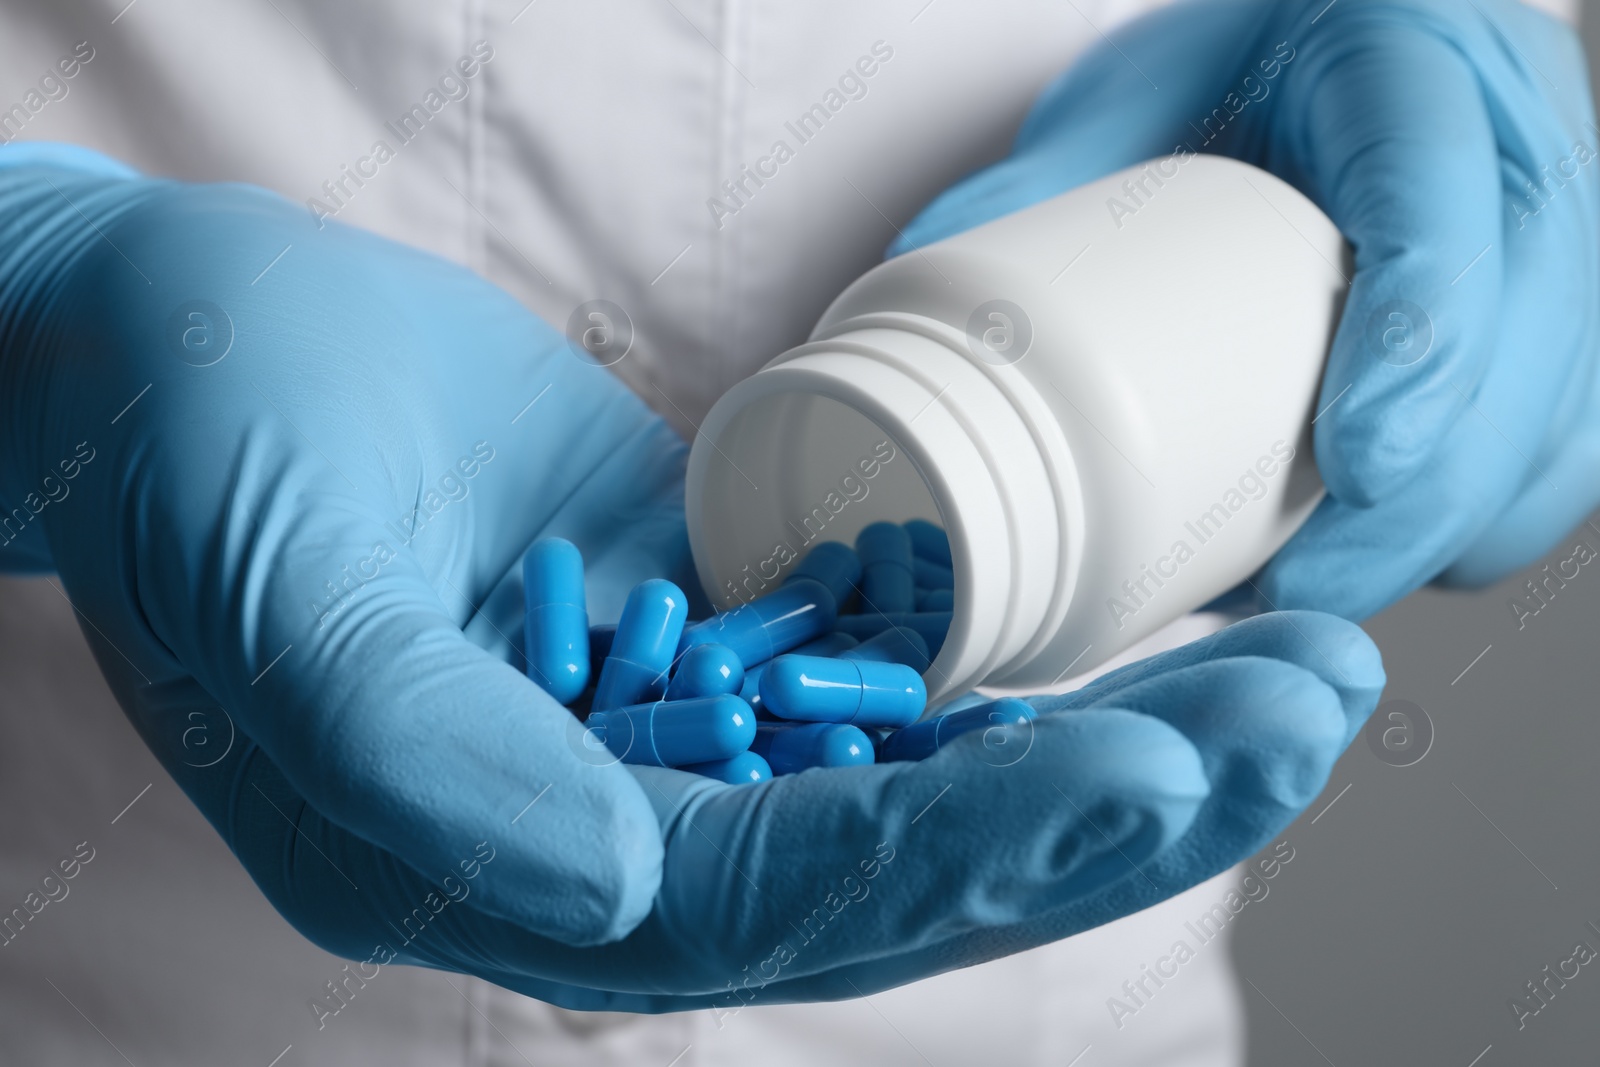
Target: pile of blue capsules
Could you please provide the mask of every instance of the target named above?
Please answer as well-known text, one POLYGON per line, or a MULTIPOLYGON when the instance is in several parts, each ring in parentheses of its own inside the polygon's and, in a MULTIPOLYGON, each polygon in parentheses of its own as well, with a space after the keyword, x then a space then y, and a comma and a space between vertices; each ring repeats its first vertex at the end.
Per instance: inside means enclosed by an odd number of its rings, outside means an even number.
POLYGON ((1032 720, 1034 710, 1019 699, 950 702, 947 713, 923 720, 928 695, 922 677, 942 645, 952 619, 954 578, 949 543, 942 528, 915 519, 902 525, 880 522, 862 529, 853 548, 838 542, 818 543, 773 592, 702 621, 687 623, 687 599, 678 585, 663 579, 646 580, 631 591, 617 624, 588 626, 582 556, 572 543, 553 537, 537 541, 524 556, 525 646, 529 678, 581 716, 589 732, 622 762, 679 768, 730 783, 751 783, 816 767, 838 767, 927 758, 961 733, 1032 720))

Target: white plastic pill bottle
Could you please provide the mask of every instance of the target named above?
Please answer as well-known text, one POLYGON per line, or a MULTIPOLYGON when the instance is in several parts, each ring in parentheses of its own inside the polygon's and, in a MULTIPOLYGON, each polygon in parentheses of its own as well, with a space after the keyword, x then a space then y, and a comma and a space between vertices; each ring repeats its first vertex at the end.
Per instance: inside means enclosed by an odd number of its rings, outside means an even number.
POLYGON ((927 518, 949 533, 956 583, 951 632, 926 678, 931 698, 981 685, 1009 688, 1045 687, 1089 668, 1248 578, 1292 535, 1324 494, 1309 442, 1323 364, 1346 296, 1349 252, 1334 224, 1302 194, 1269 173, 1229 159, 1183 152, 1124 171, 877 266, 846 289, 825 313, 807 343, 784 353, 722 396, 701 426, 689 459, 686 502, 693 556, 713 604, 730 607, 769 592, 817 542, 852 540, 869 522, 927 518))

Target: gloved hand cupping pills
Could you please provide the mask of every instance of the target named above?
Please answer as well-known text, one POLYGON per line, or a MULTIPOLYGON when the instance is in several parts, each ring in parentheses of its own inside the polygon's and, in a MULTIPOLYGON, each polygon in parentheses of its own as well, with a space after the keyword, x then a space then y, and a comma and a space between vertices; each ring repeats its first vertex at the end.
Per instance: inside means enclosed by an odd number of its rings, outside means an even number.
POLYGON ((586 721, 592 739, 628 763, 676 767, 735 785, 818 766, 863 766, 876 760, 922 759, 964 733, 982 729, 991 747, 1020 742, 1007 728, 1025 726, 1035 714, 1022 700, 963 701, 953 714, 913 726, 927 705, 922 673, 928 670, 950 621, 949 611, 910 612, 914 606, 950 606, 954 583, 949 546, 942 530, 924 520, 904 524, 874 523, 860 531, 856 551, 838 542, 823 542, 805 556, 775 592, 685 629, 685 593, 667 579, 650 579, 633 589, 618 624, 589 629, 583 600, 582 557, 575 545, 560 539, 541 539, 524 556, 525 646, 529 677, 569 705, 579 698, 599 662, 586 721), (859 643, 847 628, 876 632, 859 643))

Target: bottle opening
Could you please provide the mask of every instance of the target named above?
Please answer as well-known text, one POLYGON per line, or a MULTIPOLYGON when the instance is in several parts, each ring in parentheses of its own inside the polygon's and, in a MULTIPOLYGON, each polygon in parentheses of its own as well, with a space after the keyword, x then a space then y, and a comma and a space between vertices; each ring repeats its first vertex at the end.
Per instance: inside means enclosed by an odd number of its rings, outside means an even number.
POLYGON ((729 608, 773 591, 810 549, 827 540, 853 545, 857 534, 870 523, 923 519, 945 529, 950 541, 955 587, 950 629, 925 678, 931 701, 978 684, 1038 635, 1056 574, 1057 528, 1052 515, 1040 522, 1035 513, 1048 510, 1049 486, 1033 475, 1041 465, 1012 409, 964 358, 930 341, 915 361, 886 356, 877 346, 834 340, 798 349, 732 388, 708 414, 690 456, 686 499, 690 538, 700 578, 714 606, 729 608))
POLYGON ((781 392, 755 401, 739 411, 717 435, 716 447, 706 459, 708 476, 699 505, 704 519, 696 545, 697 562, 716 606, 732 607, 770 592, 805 554, 821 542, 836 541, 852 546, 859 531, 873 522, 923 519, 944 527, 937 503, 903 442, 861 412, 827 396, 781 392))

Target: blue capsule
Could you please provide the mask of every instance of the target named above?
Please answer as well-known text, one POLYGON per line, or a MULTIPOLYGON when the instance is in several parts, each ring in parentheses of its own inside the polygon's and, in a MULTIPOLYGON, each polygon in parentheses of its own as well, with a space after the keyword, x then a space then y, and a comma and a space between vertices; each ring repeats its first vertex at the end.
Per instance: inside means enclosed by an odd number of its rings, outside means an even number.
POLYGON ((1037 716, 1034 709, 1024 701, 1014 698, 1003 698, 933 718, 896 731, 884 740, 879 758, 885 762, 925 759, 960 735, 977 730, 1000 729, 1004 731, 1031 721, 1037 716))
POLYGON ((738 693, 744 681, 745 671, 734 651, 721 644, 696 645, 678 659, 666 692, 666 699, 670 701, 684 699, 738 693))
POLYGON ((832 631, 837 614, 835 599, 824 584, 808 578, 801 578, 785 583, 772 593, 693 625, 684 632, 680 647, 684 651, 699 644, 720 643, 732 649, 747 669, 832 631))
POLYGON ((857 536, 856 547, 862 566, 860 589, 862 601, 868 611, 883 613, 908 612, 914 610, 914 588, 913 559, 910 539, 905 529, 892 523, 880 522, 868 525, 857 536))
POLYGON ((745 702, 730 694, 681 701, 645 703, 591 713, 586 724, 622 762, 642 765, 675 767, 730 759, 749 749, 757 731, 753 713, 745 702))
POLYGON ((664 695, 668 672, 674 660, 687 612, 686 596, 678 586, 664 579, 652 579, 636 585, 626 601, 610 652, 601 668, 591 707, 601 711, 658 700, 664 695))
POLYGON ((954 594, 953 589, 945 588, 917 588, 916 593, 916 605, 918 613, 935 612, 952 612, 954 605, 954 594))
POLYGON ((875 760, 872 741, 862 730, 853 725, 829 723, 771 723, 758 726, 752 749, 766 759, 775 775, 792 774, 813 767, 838 767, 871 765, 875 760))
POLYGON ((760 694, 764 707, 779 718, 816 722, 849 723, 868 726, 902 727, 916 721, 926 706, 926 690, 919 672, 901 664, 847 659, 790 655, 780 656, 767 665, 760 683, 760 694))
POLYGON ((890 627, 855 646, 838 653, 838 658, 886 663, 897 663, 906 665, 920 674, 928 669, 931 661, 927 644, 921 636, 913 630, 903 627, 890 627))
POLYGON ((893 626, 906 627, 918 633, 927 644, 930 656, 936 658, 948 632, 951 619, 951 612, 928 612, 924 613, 866 614, 840 617, 836 623, 836 628, 862 640, 872 637, 893 626))
POLYGON ((685 765, 681 769, 730 784, 752 784, 770 780, 773 775, 771 767, 763 757, 752 751, 746 751, 728 759, 685 765))
POLYGON ((953 569, 926 560, 920 557, 913 557, 912 562, 913 581, 916 588, 930 590, 953 590, 955 582, 953 569))
MULTIPOLYGON (((793 654, 812 656, 833 656, 842 655, 856 647, 858 642, 848 634, 833 632, 793 649, 793 654)), ((759 712, 764 711, 759 691, 760 679, 770 661, 748 668, 738 695, 759 712)))
POLYGON ((926 520, 914 519, 905 523, 904 527, 911 541, 913 554, 925 560, 950 569, 953 565, 953 559, 947 534, 942 528, 926 520))
POLYGON ((568 705, 581 694, 589 682, 590 668, 587 613, 585 603, 583 559, 575 544, 559 538, 544 538, 535 542, 522 558, 525 605, 524 648, 529 676, 558 702, 568 705))
POLYGON ((862 573, 862 564, 856 552, 847 545, 830 541, 816 545, 791 572, 784 582, 805 578, 810 578, 823 584, 834 596, 836 607, 843 608, 854 595, 862 573))

